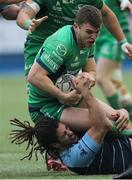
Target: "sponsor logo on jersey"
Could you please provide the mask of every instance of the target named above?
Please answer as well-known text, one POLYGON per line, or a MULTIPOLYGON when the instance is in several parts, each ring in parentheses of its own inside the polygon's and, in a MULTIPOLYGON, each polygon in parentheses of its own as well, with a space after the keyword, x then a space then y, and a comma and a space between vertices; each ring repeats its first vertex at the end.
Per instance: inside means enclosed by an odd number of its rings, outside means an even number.
POLYGON ((57 1, 56 5, 55 5, 51 8, 55 11, 62 11, 62 8, 59 1, 57 1))
POLYGON ((48 54, 45 53, 43 57, 45 59, 45 63, 48 68, 55 72, 56 72, 56 71, 59 67, 57 63, 56 65, 56 63, 53 58, 54 57, 52 57, 48 54))
POLYGON ((62 63, 63 62, 63 58, 59 56, 56 52, 57 51, 53 51, 52 53, 54 57, 55 56, 57 62, 60 63, 61 62, 62 63))
POLYGON ((65 56, 67 52, 67 51, 66 47, 62 44, 59 44, 56 48, 56 50, 57 54, 61 56, 65 56))

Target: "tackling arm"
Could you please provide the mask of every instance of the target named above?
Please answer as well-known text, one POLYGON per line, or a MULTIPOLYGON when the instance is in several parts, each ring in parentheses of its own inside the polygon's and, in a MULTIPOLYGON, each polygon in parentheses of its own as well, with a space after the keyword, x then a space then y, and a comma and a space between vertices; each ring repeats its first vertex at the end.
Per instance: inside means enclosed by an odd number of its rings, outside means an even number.
MULTIPOLYGON (((85 77, 89 79, 89 88, 93 87, 95 85, 96 79, 96 64, 94 58, 89 58, 87 62, 87 63, 83 69, 84 70, 82 71, 87 73, 86 76, 88 77, 85 77)), ((86 75, 84 73, 82 74, 86 75)))

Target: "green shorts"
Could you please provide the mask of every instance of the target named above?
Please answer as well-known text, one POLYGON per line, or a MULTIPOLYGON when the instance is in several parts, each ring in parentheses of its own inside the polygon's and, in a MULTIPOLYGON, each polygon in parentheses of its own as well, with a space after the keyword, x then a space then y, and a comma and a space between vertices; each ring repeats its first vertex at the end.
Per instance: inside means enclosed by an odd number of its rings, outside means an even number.
POLYGON ((39 108, 33 107, 32 108, 30 104, 29 107, 29 111, 31 118, 33 122, 37 122, 38 117, 43 114, 45 116, 59 121, 63 111, 65 108, 69 107, 68 105, 64 105, 59 102, 60 101, 54 100, 56 101, 50 101, 52 102, 44 103, 46 104, 42 106, 44 107, 39 108))
POLYGON ((125 60, 125 55, 122 51, 120 46, 117 41, 113 38, 105 40, 103 39, 98 39, 96 45, 95 55, 96 59, 103 58, 113 61, 122 62, 125 60))
MULTIPOLYGON (((121 49, 121 47, 118 43, 116 39, 109 33, 106 33, 106 31, 102 31, 101 35, 97 38, 96 42, 95 57, 96 59, 103 58, 113 61, 120 62, 122 63, 126 58, 126 56, 121 49)), ((129 31, 125 31, 127 32, 124 32, 126 37, 128 41, 128 42, 132 42, 131 33, 130 35, 129 31)))

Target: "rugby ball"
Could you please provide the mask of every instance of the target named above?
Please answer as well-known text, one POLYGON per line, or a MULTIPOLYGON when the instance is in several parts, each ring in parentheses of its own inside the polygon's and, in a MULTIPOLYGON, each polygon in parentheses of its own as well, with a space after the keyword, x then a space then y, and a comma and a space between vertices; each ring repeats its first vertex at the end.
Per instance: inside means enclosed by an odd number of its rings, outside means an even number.
POLYGON ((60 90, 66 93, 67 93, 73 90, 74 88, 72 80, 75 78, 73 75, 69 74, 64 74, 60 76, 57 80, 55 84, 60 90))

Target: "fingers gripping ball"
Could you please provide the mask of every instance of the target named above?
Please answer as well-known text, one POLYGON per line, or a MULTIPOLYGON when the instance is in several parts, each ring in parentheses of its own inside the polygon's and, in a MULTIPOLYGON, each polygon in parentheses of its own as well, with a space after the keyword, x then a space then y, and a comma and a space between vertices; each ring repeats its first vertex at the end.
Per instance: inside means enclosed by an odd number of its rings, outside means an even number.
POLYGON ((58 78, 55 84, 60 90, 66 93, 67 93, 73 90, 74 88, 73 81, 72 81, 75 77, 73 75, 69 74, 64 74, 58 78))

